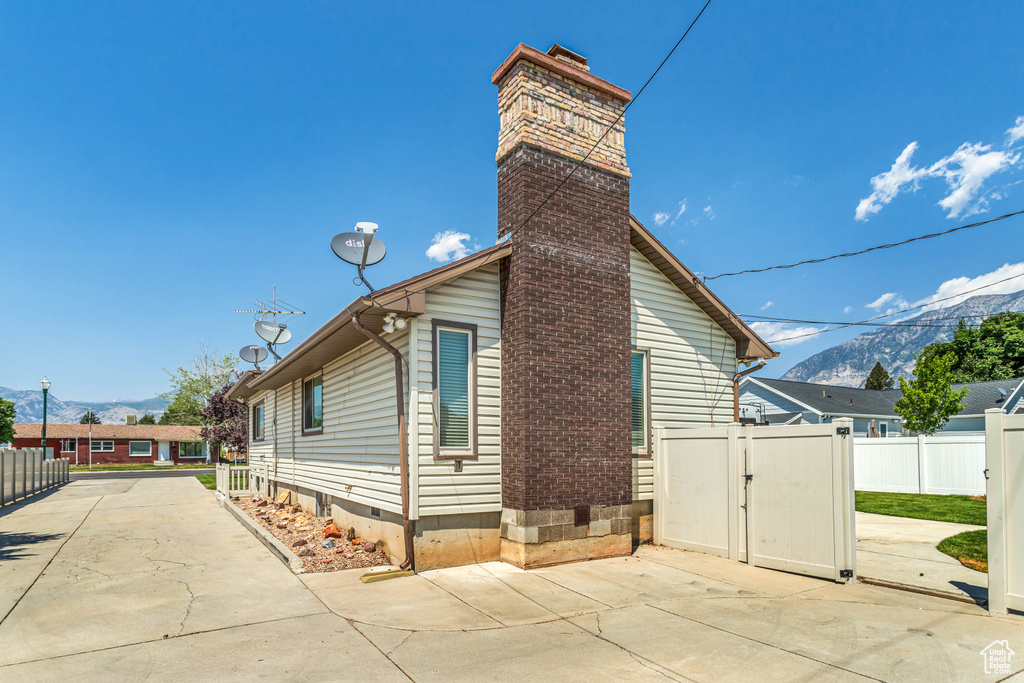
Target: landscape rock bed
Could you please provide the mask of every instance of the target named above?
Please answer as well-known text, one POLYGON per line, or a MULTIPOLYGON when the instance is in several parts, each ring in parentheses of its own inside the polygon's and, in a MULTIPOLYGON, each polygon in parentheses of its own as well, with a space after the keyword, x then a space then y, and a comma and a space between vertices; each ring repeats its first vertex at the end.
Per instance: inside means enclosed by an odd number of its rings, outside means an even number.
POLYGON ((343 530, 334 525, 332 518, 319 518, 306 512, 296 505, 286 505, 268 498, 244 498, 234 497, 234 504, 299 556, 307 573, 328 572, 348 569, 391 565, 390 560, 374 541, 357 537, 352 529, 343 530), (330 537, 325 536, 325 530, 330 537))

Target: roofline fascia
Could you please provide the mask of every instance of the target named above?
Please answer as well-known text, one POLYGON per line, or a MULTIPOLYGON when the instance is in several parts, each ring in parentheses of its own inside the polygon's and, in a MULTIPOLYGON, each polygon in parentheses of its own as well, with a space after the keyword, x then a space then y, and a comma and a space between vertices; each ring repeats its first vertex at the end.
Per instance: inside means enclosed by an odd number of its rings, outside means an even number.
POLYGON ((826 414, 784 393, 764 384, 756 378, 752 377, 748 377, 743 380, 752 382, 779 396, 783 397, 819 416, 825 415, 826 414))

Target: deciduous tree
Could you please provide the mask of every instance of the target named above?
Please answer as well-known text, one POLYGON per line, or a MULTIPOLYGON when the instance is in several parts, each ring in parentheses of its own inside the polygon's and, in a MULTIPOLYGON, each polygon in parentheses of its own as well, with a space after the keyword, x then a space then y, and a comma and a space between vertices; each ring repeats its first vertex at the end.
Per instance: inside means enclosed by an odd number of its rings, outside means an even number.
POLYGON ((173 389, 158 396, 169 402, 167 410, 161 417, 159 424, 186 425, 204 425, 203 413, 208 398, 230 381, 235 371, 233 357, 229 355, 220 355, 201 342, 199 355, 192 359, 188 365, 172 371, 164 370, 169 377, 173 389))
POLYGON ((930 435, 942 428, 950 418, 963 410, 963 398, 969 393, 969 389, 953 390, 950 369, 956 363, 956 357, 950 353, 940 355, 923 353, 915 355, 915 379, 908 381, 900 376, 899 383, 903 396, 894 406, 895 412, 902 417, 904 427, 910 431, 930 435))
POLYGON ((5 443, 13 443, 14 437, 14 431, 13 427, 16 416, 16 409, 14 403, 0 398, 0 444, 5 443))
POLYGON ((226 394, 234 382, 212 394, 203 413, 205 424, 202 431, 203 438, 213 443, 225 444, 243 454, 247 452, 248 435, 247 431, 248 423, 248 411, 245 404, 238 403, 227 398, 226 394))

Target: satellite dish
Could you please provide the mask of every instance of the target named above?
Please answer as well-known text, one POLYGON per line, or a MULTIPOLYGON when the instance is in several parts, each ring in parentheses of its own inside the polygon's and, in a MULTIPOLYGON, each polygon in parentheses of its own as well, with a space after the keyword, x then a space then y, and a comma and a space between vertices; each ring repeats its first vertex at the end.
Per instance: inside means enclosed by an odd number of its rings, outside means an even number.
POLYGON ((337 234, 331 241, 331 248, 338 257, 348 263, 359 266, 367 266, 376 264, 383 260, 386 254, 385 246, 379 239, 371 236, 365 262, 363 261, 364 255, 364 250, 367 238, 364 233, 356 232, 346 232, 337 234))
POLYGON ((239 357, 244 361, 255 365, 267 358, 269 352, 264 347, 257 345, 247 345, 249 346, 242 347, 239 352, 239 357))
POLYGON ((259 320, 255 322, 254 327, 255 331, 262 339, 270 344, 280 344, 287 343, 292 338, 292 334, 287 328, 285 324, 259 320))

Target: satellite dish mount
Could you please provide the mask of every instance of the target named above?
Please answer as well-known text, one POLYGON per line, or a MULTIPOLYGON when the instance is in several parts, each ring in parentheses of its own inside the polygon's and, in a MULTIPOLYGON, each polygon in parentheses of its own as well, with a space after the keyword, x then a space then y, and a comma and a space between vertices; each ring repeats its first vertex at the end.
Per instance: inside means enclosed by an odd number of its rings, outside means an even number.
POLYGON ((253 313, 255 318, 254 329, 259 337, 266 343, 266 351, 255 345, 245 346, 242 350, 257 348, 263 353, 257 360, 250 360, 244 355, 242 359, 255 364, 266 358, 268 350, 276 360, 281 360, 275 349, 276 345, 286 343, 291 340, 292 334, 283 321, 278 322, 278 315, 287 318, 304 314, 304 312, 277 298, 275 285, 273 302, 256 300, 254 309, 235 310, 241 313, 253 313))

